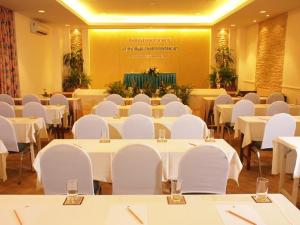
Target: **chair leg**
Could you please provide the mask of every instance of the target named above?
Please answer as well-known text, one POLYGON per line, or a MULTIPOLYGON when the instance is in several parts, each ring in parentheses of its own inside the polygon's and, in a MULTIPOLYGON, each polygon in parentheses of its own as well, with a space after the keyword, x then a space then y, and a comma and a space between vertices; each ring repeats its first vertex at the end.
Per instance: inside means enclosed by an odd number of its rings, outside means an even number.
POLYGON ((256 149, 256 153, 258 160, 259 172, 259 176, 262 177, 261 163, 260 160, 261 156, 260 158, 260 153, 258 149, 256 149))
POLYGON ((251 146, 248 146, 247 162, 247 170, 250 170, 251 164, 250 165, 251 161, 251 146))
POLYGON ((21 184, 21 180, 23 167, 23 160, 24 154, 22 151, 20 154, 20 159, 19 174, 19 179, 18 184, 21 184))

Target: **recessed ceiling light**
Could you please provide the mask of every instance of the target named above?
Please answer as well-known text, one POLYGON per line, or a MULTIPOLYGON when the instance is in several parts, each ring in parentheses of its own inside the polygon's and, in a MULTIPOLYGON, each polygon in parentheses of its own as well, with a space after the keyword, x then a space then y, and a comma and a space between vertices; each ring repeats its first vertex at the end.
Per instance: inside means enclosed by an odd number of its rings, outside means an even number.
POLYGON ((66 27, 70 27, 70 25, 69 24, 65 24, 66 27))
POLYGON ((233 27, 237 26, 234 24, 229 25, 232 27, 233 27))
POLYGON ((266 17, 269 17, 271 15, 267 14, 266 17))
POLYGON ((38 13, 45 13, 45 10, 38 10, 38 13))
POLYGON ((261 10, 260 13, 263 14, 267 12, 265 10, 261 10))
POLYGON ((255 23, 258 21, 256 20, 251 21, 254 23, 255 23))

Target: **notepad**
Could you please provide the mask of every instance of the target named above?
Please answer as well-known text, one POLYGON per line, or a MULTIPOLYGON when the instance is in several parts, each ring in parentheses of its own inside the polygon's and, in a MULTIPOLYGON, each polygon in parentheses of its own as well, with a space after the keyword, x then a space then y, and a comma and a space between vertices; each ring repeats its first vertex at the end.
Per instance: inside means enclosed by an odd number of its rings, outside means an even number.
POLYGON ((147 225, 147 208, 145 205, 141 205, 135 204, 134 205, 130 204, 126 205, 127 204, 115 204, 117 205, 112 205, 109 209, 106 225, 141 225, 137 219, 135 218, 128 212, 127 207, 128 205, 132 209, 137 216, 142 220, 144 225, 147 225))
POLYGON ((249 223, 227 212, 229 210, 239 215, 252 221, 258 225, 265 225, 265 224, 260 216, 252 205, 242 204, 234 204, 236 205, 230 204, 220 204, 216 206, 224 224, 225 225, 250 225, 249 223))

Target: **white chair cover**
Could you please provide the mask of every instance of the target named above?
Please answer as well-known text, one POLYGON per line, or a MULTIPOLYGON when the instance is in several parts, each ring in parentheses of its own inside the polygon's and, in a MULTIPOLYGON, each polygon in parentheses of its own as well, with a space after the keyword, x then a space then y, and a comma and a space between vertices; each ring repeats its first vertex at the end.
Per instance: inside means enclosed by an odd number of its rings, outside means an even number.
POLYGON ((15 112, 13 106, 12 106, 9 104, 5 102, 0 102, 0 115, 6 117, 16 117, 15 114, 15 112))
POLYGON ((192 109, 187 105, 185 105, 185 106, 187 113, 188 114, 192 114, 192 109))
POLYGON ((32 94, 28 94, 28 95, 23 96, 22 103, 24 105, 30 102, 34 102, 41 103, 41 102, 38 96, 32 94))
POLYGON ((152 110, 151 105, 148 104, 144 102, 136 102, 132 104, 129 110, 128 115, 140 114, 151 117, 152 115, 152 110))
POLYGON ((2 116, 0 116, 0 139, 4 144, 8 151, 17 152, 19 152, 19 149, 17 143, 17 139, 16 135, 15 130, 12 124, 9 120, 2 116))
POLYGON ((113 194, 117 194, 121 195, 126 194, 161 194, 162 190, 162 186, 161 182, 162 176, 162 166, 161 159, 159 154, 156 150, 149 146, 140 144, 135 144, 126 146, 117 152, 113 159, 112 164, 112 184, 113 194))
POLYGON ((129 116, 123 124, 122 129, 122 138, 131 139, 153 139, 155 135, 154 128, 154 124, 151 118, 148 117, 140 114, 134 114, 136 115, 129 116))
POLYGON ((44 106, 40 103, 34 102, 30 102, 24 105, 23 113, 23 117, 39 117, 43 118, 45 122, 47 122, 46 115, 46 110, 44 106))
POLYGON ((5 102, 11 105, 15 105, 14 100, 10 95, 4 94, 0 94, 0 102, 5 102))
POLYGON ((166 116, 170 116, 174 117, 184 115, 189 113, 188 110, 183 103, 177 101, 173 101, 173 102, 168 103, 165 107, 163 115, 166 116))
POLYGON ((90 158, 86 152, 78 147, 70 144, 60 144, 51 147, 42 153, 40 160, 41 175, 41 179, 44 189, 45 194, 60 194, 64 195, 67 194, 67 181, 71 179, 77 179, 78 187, 78 193, 86 195, 94 195, 93 184, 93 179, 91 162, 90 158))
POLYGON ((233 104, 233 101, 230 95, 226 94, 221 94, 223 95, 220 95, 215 99, 214 104, 213 110, 214 116, 214 121, 216 126, 218 119, 216 115, 217 115, 217 111, 216 106, 219 104, 233 104))
POLYGON ((102 118, 97 115, 95 115, 89 114, 91 115, 86 115, 82 117, 74 123, 72 130, 75 139, 96 139, 105 138, 109 138, 109 128, 107 122, 102 118))
POLYGON ((166 94, 162 96, 161 100, 161 104, 164 105, 165 105, 171 102, 175 101, 179 101, 178 97, 176 95, 172 94, 166 94))
POLYGON ((173 124, 171 128, 171 138, 174 139, 198 139, 205 138, 206 134, 206 130, 207 128, 206 124, 200 117, 188 114, 178 117, 178 118, 173 124))
POLYGON ((276 101, 284 101, 284 95, 282 93, 278 93, 277 92, 273 93, 269 96, 268 97, 266 101, 267 104, 270 104, 276 101))
POLYGON ((270 103, 272 104, 268 106, 266 113, 267 116, 272 116, 279 113, 287 113, 288 115, 289 111, 289 106, 286 102, 282 101, 276 101, 272 103, 270 103))
POLYGON ((144 94, 139 94, 137 95, 133 98, 133 103, 138 102, 144 102, 150 105, 151 105, 151 99, 149 98, 150 97, 144 94))
POLYGON ((106 117, 113 117, 119 115, 119 110, 118 105, 111 101, 102 101, 96 106, 95 113, 96 115, 106 117))
POLYGON ((225 194, 229 170, 229 163, 227 158, 224 152, 216 146, 210 145, 202 145, 193 148, 187 151, 182 157, 179 163, 178 174, 178 181, 182 183, 182 193, 208 193, 225 194))
POLYGON ((124 99, 122 98, 123 97, 117 94, 110 94, 110 95, 106 97, 107 102, 108 101, 111 101, 118 105, 124 105, 124 99))
POLYGON ((261 148, 262 149, 272 148, 272 141, 278 137, 282 136, 283 137, 295 136, 294 135, 296 127, 296 122, 294 118, 290 115, 285 113, 281 113, 273 116, 272 117, 267 123, 265 127, 263 139, 262 143, 261 148))
POLYGON ((245 100, 241 100, 234 104, 232 112, 231 123, 234 124, 239 116, 254 116, 255 114, 255 107, 254 103, 249 100, 243 99, 245 100))
POLYGON ((260 98, 258 94, 256 93, 247 93, 244 97, 243 99, 245 99, 250 101, 254 103, 255 104, 259 104, 260 102, 260 98))
POLYGON ((64 105, 66 106, 66 110, 69 111, 69 102, 66 97, 67 96, 65 96, 61 94, 53 94, 55 95, 51 96, 50 101, 50 105, 64 105))

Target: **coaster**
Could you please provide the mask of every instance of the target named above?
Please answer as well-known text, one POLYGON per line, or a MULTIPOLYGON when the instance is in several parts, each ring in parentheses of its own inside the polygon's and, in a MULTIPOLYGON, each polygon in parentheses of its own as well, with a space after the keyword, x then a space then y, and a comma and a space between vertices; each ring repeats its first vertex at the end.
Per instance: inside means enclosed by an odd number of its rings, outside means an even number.
POLYGON ((186 204, 186 200, 185 200, 184 196, 180 195, 182 196, 176 196, 176 199, 174 199, 170 196, 167 196, 167 201, 169 205, 179 205, 186 204))
POLYGON ((99 143, 110 143, 110 139, 100 139, 99 143))
POLYGON ((122 117, 119 115, 117 115, 112 118, 114 119, 120 119, 122 117))
POLYGON ((83 203, 84 196, 80 196, 72 197, 74 196, 68 197, 70 196, 66 197, 65 201, 64 201, 63 205, 81 205, 82 201, 83 203))
POLYGON ((264 198, 257 200, 255 195, 253 195, 251 196, 256 203, 272 203, 272 201, 268 196, 265 198, 264 198))

